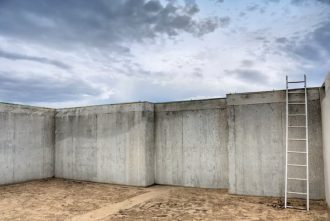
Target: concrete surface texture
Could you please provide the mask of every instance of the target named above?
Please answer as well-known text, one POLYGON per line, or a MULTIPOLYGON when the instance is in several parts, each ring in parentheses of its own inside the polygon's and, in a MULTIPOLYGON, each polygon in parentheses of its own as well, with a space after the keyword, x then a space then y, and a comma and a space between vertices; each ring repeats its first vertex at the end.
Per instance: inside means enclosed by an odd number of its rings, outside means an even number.
POLYGON ((0 184, 10 184, 29 180, 53 177, 54 173, 54 117, 55 111, 50 109, 0 103, 0 184))
POLYGON ((163 184, 185 186, 215 188, 228 188, 228 159, 227 142, 228 134, 226 99, 211 99, 213 100, 193 101, 179 102, 155 104, 155 184, 163 184))
POLYGON ((322 116, 322 122, 323 142, 323 152, 324 162, 325 192, 327 204, 330 205, 330 135, 330 83, 330 73, 329 73, 326 78, 324 86, 324 88, 321 88, 321 94, 322 116))
MULTIPOLYGON (((284 196, 285 168, 285 102, 285 91, 275 91, 273 92, 268 92, 228 95, 227 100, 229 114, 228 118, 229 122, 229 192, 235 194, 269 196, 284 196)), ((324 178, 323 170, 321 112, 319 98, 319 89, 308 89, 309 139, 309 157, 310 197, 313 199, 324 199, 324 178)), ((288 186, 294 190, 306 192, 305 182, 301 181, 292 181, 288 186)), ((304 164, 305 160, 304 156, 292 155, 289 159, 291 163, 304 164)), ((298 167, 296 171, 291 170, 288 174, 289 177, 304 177, 304 170, 298 167)), ((301 138, 305 136, 305 130, 298 131, 291 131, 294 138, 301 138)), ((289 146, 294 150, 299 150, 303 151, 304 143, 297 143, 289 146)), ((294 119, 290 119, 290 125, 304 125, 304 120, 294 119)), ((302 106, 290 111, 290 113, 302 113, 302 106)), ((289 98, 295 101, 301 100, 298 93, 296 98, 289 98)))
POLYGON ((130 104, 109 105, 77 108, 63 109, 57 110, 56 117, 55 158, 55 176, 61 178, 131 185, 140 186, 146 186, 154 184, 154 173, 153 169, 154 161, 153 155, 154 133, 153 125, 154 119, 153 105, 148 103, 134 103, 130 104))

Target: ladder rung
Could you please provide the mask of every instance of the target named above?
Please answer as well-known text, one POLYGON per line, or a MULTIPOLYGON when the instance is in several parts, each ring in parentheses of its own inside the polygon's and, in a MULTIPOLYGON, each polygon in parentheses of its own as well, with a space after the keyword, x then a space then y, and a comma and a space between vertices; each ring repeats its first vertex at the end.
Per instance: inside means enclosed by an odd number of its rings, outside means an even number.
POLYGON ((288 114, 288 116, 305 116, 307 114, 288 114))
POLYGON ((301 167, 306 167, 308 165, 296 164, 288 164, 288 166, 292 166, 301 167))
POLYGON ((287 140, 296 141, 306 141, 306 139, 294 138, 290 138, 287 140))
POLYGON ((299 192, 292 192, 288 191, 287 193, 292 194, 305 195, 307 195, 307 193, 299 192))
POLYGON ((305 103, 288 103, 288 105, 305 105, 305 103))
POLYGON ((307 152, 299 151, 288 151, 288 153, 296 153, 303 154, 307 154, 307 152))
POLYGON ((287 126, 290 128, 305 128, 307 126, 287 126))
POLYGON ((289 94, 305 94, 305 92, 298 92, 292 91, 288 91, 289 94))
POLYGON ((305 83, 305 81, 288 81, 288 83, 305 83))
POLYGON ((307 179, 305 178, 288 178, 288 180, 296 180, 307 181, 307 179))
POLYGON ((306 210, 306 207, 300 207, 288 206, 287 204, 286 208, 290 208, 300 210, 306 210))

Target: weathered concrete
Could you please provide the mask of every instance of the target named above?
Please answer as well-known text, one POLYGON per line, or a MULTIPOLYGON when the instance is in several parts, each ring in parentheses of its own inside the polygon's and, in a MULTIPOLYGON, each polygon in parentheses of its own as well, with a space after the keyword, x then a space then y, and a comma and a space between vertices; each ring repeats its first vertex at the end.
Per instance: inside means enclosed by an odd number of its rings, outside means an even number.
POLYGON ((140 186, 147 186, 154 183, 154 135, 154 130, 153 126, 154 116, 153 104, 147 103, 133 103, 129 104, 110 105, 76 108, 64 109, 57 110, 56 119, 56 134, 55 177, 92 181, 140 186))
POLYGON ((177 102, 155 104, 155 144, 156 152, 155 183, 160 184, 214 188, 228 188, 228 160, 227 143, 228 133, 227 120, 226 99, 213 99, 208 100, 177 102))
POLYGON ((321 102, 322 118, 322 122, 323 144, 323 152, 324 164, 325 186, 325 190, 326 200, 329 207, 330 203, 330 73, 329 73, 326 78, 324 86, 325 87, 321 89, 321 102))
POLYGON ((0 184, 8 184, 37 179, 52 177, 54 174, 54 129, 54 110, 20 105, 0 103, 0 184))
MULTIPOLYGON (((229 192, 235 194, 269 196, 284 196, 285 166, 285 91, 275 91, 273 92, 268 92, 237 94, 228 95, 227 100, 228 108, 229 142, 228 146, 229 150, 229 192)), ((319 96, 319 88, 308 90, 308 98, 309 102, 308 106, 309 122, 309 148, 310 152, 309 156, 310 168, 310 195, 312 199, 324 199, 322 143, 320 107, 319 96)), ((303 190, 304 186, 303 181, 293 181, 292 186, 295 190, 303 190)), ((304 136, 304 130, 295 132, 292 136, 300 137, 304 136)), ((289 158, 297 163, 305 159, 289 158)), ((296 176, 302 176, 302 171, 294 171, 296 176)), ((293 124, 300 122, 296 119, 293 119, 289 122, 293 124)), ((290 111, 301 113, 298 107, 290 111)), ((293 100, 300 99, 294 96, 293 100)), ((292 148, 300 148, 298 145, 292 148)))

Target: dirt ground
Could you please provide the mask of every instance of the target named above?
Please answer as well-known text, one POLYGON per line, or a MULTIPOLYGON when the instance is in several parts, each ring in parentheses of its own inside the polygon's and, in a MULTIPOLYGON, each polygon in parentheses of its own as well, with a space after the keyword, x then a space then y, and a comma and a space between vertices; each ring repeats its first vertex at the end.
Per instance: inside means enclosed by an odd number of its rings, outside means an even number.
MULTIPOLYGON (((205 189, 161 186, 155 186, 147 188, 130 187, 126 186, 73 181, 58 179, 51 179, 4 186, 0 186, 0 220, 106 220, 232 220, 293 220, 297 221, 304 220, 329 220, 328 215, 324 201, 311 201, 311 210, 307 212, 303 210, 285 209, 281 207, 282 203, 279 198, 263 197, 251 197, 230 195, 224 190, 205 189)), ((295 200, 294 203, 300 204, 304 201, 295 200)))

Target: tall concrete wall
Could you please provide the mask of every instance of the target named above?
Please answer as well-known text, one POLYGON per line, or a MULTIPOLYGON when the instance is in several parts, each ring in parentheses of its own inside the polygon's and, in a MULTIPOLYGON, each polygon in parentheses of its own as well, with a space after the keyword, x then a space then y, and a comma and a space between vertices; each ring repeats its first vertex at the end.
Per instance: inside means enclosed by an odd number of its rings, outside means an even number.
POLYGON ((0 184, 8 184, 37 179, 52 177, 54 174, 54 118, 54 111, 50 109, 33 107, 18 105, 0 103, 0 184))
POLYGON ((64 109, 58 110, 56 116, 56 134, 55 177, 101 182, 121 184, 141 186, 147 186, 154 183, 154 130, 153 126, 154 119, 153 104, 145 103, 133 103, 129 104, 110 105, 76 108, 64 109))
MULTIPOLYGON (((229 132, 229 192, 235 194, 269 196, 284 196, 285 166, 285 91, 275 91, 273 92, 265 92, 227 95, 227 100, 229 116, 228 118, 229 132)), ((324 179, 323 168, 321 116, 319 94, 319 89, 308 89, 309 136, 310 190, 310 197, 314 199, 324 199, 324 179)), ((305 186, 303 181, 291 181, 290 186, 297 190, 303 191, 305 186)), ((290 162, 303 163, 305 159, 296 155, 289 158, 290 162)), ((298 138, 304 136, 304 130, 293 132, 293 137, 298 138)), ((291 174, 299 177, 304 176, 303 171, 299 168, 291 174)), ((289 121, 293 126, 299 123, 303 124, 305 122, 294 118, 289 121)), ((305 147, 301 144, 293 144, 289 146, 296 150, 305 147)), ((302 113, 298 106, 291 110, 291 113, 302 113)), ((293 97, 291 101, 299 99, 298 97, 293 97)))
POLYGON ((228 188, 228 160, 227 143, 228 133, 227 118, 226 99, 214 99, 210 100, 192 101, 155 104, 155 149, 156 153, 155 158, 155 183, 162 184, 185 186, 215 188, 228 188))
POLYGON ((325 81, 324 88, 321 89, 321 96, 322 118, 322 122, 323 142, 323 150, 324 164, 325 186, 325 191, 327 204, 330 205, 330 73, 329 73, 325 81))

